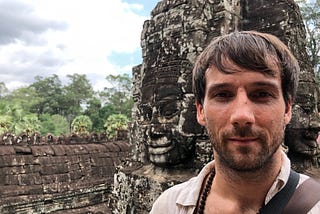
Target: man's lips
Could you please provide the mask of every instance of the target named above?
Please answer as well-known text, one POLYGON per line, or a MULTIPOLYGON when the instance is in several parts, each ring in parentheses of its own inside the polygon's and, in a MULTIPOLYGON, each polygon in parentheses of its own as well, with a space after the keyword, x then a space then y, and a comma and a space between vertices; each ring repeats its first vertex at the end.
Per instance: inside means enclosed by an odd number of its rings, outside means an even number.
POLYGON ((248 144, 253 143, 258 141, 258 138, 253 138, 249 137, 251 138, 232 137, 233 138, 229 138, 228 141, 233 143, 240 144, 248 144))

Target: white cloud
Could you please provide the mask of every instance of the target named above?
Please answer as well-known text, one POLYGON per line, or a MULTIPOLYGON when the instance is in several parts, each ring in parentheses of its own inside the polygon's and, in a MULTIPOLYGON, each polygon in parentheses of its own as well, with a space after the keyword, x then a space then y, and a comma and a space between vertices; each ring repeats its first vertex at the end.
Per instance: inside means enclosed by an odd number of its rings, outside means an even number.
POLYGON ((128 65, 122 68, 116 66, 107 61, 107 57, 114 52, 121 53, 131 53, 140 48, 140 36, 142 29, 143 23, 148 17, 139 16, 136 12, 142 9, 142 5, 136 4, 129 4, 119 0, 26 0, 22 1, 4 0, 0 0, 0 4, 5 3, 9 4, 13 8, 25 8, 23 17, 32 17, 27 19, 20 18, 15 20, 12 16, 6 15, 5 11, 0 11, 0 16, 9 17, 12 22, 8 31, 11 40, 4 40, 3 44, 0 43, 0 81, 4 81, 7 87, 12 89, 18 86, 20 81, 23 84, 31 83, 35 75, 48 76, 54 73, 58 74, 62 78, 68 74, 78 73, 87 75, 96 90, 103 88, 103 80, 108 74, 121 71, 126 68, 129 73, 133 65, 128 65), (23 24, 24 30, 20 32, 12 31, 23 24), (4 72, 10 72, 13 75, 8 75, 4 72), (37 25, 27 22, 30 20, 37 25))

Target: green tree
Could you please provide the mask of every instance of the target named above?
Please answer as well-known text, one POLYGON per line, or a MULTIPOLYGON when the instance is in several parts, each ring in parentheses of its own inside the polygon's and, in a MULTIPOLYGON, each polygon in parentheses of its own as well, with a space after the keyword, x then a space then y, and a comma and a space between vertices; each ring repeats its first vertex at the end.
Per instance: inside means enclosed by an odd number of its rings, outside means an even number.
POLYGON ((17 134, 19 134, 23 132, 27 132, 32 133, 38 131, 40 128, 40 122, 36 114, 28 113, 30 112, 25 112, 21 106, 16 104, 13 105, 8 103, 2 102, 0 104, 0 130, 1 134, 8 131, 17 134))
POLYGON ((104 117, 101 117, 100 115, 100 111, 102 107, 101 101, 97 98, 92 98, 92 99, 88 101, 88 104, 86 109, 84 113, 84 115, 87 115, 91 120, 93 124, 93 131, 97 132, 101 132, 104 131, 104 127, 103 126, 105 121, 104 117))
POLYGON ((68 121, 72 121, 77 115, 81 115, 83 111, 84 106, 86 106, 88 101, 93 98, 94 92, 92 86, 91 86, 89 81, 86 76, 87 75, 73 74, 75 75, 70 75, 66 76, 70 79, 70 84, 69 84, 64 87, 64 91, 65 95, 63 100, 64 114, 62 114, 66 117, 68 121))
POLYGON ((44 135, 48 133, 51 133, 56 136, 58 136, 61 134, 69 134, 69 124, 66 119, 62 116, 57 114, 52 115, 48 114, 43 114, 39 116, 39 118, 41 125, 40 132, 43 136, 44 135))
POLYGON ((113 114, 117 114, 117 111, 115 110, 115 106, 111 104, 108 104, 104 106, 99 110, 99 115, 102 119, 103 118, 104 122, 105 124, 105 122, 109 116, 113 114))
POLYGON ((132 80, 127 73, 122 75, 110 75, 105 78, 108 82, 110 86, 104 88, 104 89, 100 94, 101 97, 104 102, 105 105, 112 105, 117 114, 123 114, 127 116, 127 118, 131 118, 131 111, 133 104, 133 100, 131 91, 132 87, 132 80))
POLYGON ((12 131, 11 128, 12 128, 13 118, 11 116, 5 115, 0 115, 0 134, 1 134, 12 131))
POLYGON ((311 1, 307 0, 296 0, 299 5, 302 16, 304 22, 307 35, 306 34, 307 44, 307 52, 310 60, 311 60, 314 70, 318 77, 319 79, 319 73, 320 55, 319 57, 320 51, 320 0, 313 0, 311 1))
POLYGON ((23 132, 26 132, 30 134, 36 132, 38 132, 40 129, 40 122, 36 114, 25 114, 27 115, 23 115, 21 119, 17 121, 14 122, 13 129, 15 133, 15 134, 19 134, 23 132))
POLYGON ((58 76, 54 74, 54 75, 45 78, 41 76, 36 76, 35 79, 36 81, 32 84, 31 84, 29 88, 35 90, 36 93, 38 98, 38 102, 33 105, 32 113, 33 112, 38 114, 38 115, 47 113, 52 115, 55 114, 62 114, 62 108, 64 103, 62 103, 63 95, 62 85, 60 80, 58 76))
POLYGON ((44 98, 40 97, 36 91, 33 87, 22 87, 13 91, 3 98, 3 100, 8 101, 6 102, 10 104, 9 105, 21 106, 22 107, 23 105, 23 112, 26 113, 28 112, 33 113, 38 113, 34 111, 33 111, 35 106, 41 105, 39 104, 43 102, 44 98))
POLYGON ((79 115, 81 116, 77 116, 72 122, 71 127, 73 132, 80 135, 85 134, 87 134, 91 132, 92 128, 92 122, 90 118, 88 116, 84 115, 79 115))
POLYGON ((104 126, 108 137, 110 139, 112 139, 116 137, 119 131, 126 130, 128 129, 128 123, 129 121, 126 115, 120 114, 112 114, 114 115, 110 115, 107 119, 104 126))

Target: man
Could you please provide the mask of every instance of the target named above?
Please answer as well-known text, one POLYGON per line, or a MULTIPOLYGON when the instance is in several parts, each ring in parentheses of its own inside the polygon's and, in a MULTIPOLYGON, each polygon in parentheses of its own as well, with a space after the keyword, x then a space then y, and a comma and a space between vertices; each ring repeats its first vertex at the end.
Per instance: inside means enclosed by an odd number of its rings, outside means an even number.
MULTIPOLYGON (((214 149, 214 160, 206 165, 197 176, 184 183, 175 186, 165 191, 154 204, 151 213, 242 213, 247 214, 263 212, 264 207, 276 197, 291 179, 290 162, 281 148, 284 136, 284 131, 291 118, 291 107, 297 86, 299 69, 297 61, 284 44, 276 36, 250 31, 245 32, 235 32, 218 38, 212 41, 199 57, 193 71, 193 84, 196 101, 197 119, 200 124, 206 127, 214 149)), ((307 213, 320 213, 320 203, 318 200, 307 213)), ((297 186, 301 185, 309 177, 298 173, 297 186)), ((280 213, 275 210, 267 213, 280 213)))

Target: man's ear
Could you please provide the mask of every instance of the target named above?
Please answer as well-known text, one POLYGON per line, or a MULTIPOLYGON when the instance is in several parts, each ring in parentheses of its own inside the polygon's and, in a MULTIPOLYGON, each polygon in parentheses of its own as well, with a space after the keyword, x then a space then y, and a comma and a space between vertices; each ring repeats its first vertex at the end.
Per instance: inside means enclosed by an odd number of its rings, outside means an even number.
POLYGON ((289 98, 289 99, 286 106, 284 118, 284 121, 286 125, 290 122, 292 115, 292 98, 289 98))
POLYGON ((197 101, 196 102, 197 116, 197 120, 200 125, 205 126, 206 124, 206 122, 204 112, 203 105, 201 104, 197 101))

